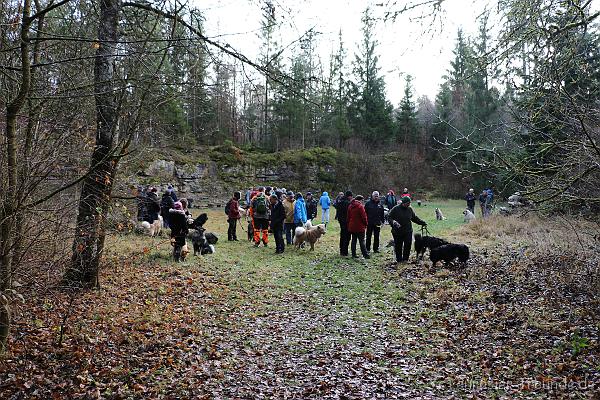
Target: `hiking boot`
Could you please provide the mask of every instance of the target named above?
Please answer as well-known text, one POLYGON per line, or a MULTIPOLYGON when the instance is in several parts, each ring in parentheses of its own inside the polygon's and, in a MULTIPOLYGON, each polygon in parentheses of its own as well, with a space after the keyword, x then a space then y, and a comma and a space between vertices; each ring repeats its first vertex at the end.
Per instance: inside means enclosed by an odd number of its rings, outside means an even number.
POLYGON ((367 255, 364 255, 364 259, 370 259, 371 258, 369 254, 365 254, 367 255))
POLYGON ((256 248, 260 247, 259 246, 259 243, 255 243, 254 246, 256 248))

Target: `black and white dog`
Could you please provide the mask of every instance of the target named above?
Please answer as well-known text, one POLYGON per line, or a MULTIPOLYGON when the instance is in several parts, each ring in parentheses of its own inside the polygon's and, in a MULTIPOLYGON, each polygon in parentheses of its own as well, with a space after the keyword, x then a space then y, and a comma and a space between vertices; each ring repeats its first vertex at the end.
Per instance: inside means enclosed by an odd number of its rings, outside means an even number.
POLYGON ((418 233, 414 235, 415 241, 415 250, 417 255, 417 259, 421 258, 422 260, 427 249, 431 251, 436 248, 443 245, 449 244, 450 243, 442 239, 431 236, 423 236, 418 233))
POLYGON ((469 258, 469 249, 466 245, 462 244, 452 244, 448 243, 431 250, 430 259, 435 267, 436 262, 442 261, 446 264, 452 263, 456 258, 463 264, 465 264, 469 258))
POLYGON ((203 213, 193 221, 191 225, 192 231, 191 230, 190 235, 193 245, 194 251, 194 255, 198 255, 211 254, 215 253, 215 249, 214 245, 218 241, 218 237, 214 233, 210 232, 206 232, 206 230, 203 226, 208 220, 207 214, 203 213))

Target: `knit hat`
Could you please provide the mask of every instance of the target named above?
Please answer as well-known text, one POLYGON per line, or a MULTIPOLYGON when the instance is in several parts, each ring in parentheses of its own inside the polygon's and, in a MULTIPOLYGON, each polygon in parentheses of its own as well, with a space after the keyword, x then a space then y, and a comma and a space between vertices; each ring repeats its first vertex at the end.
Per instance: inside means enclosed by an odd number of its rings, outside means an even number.
POLYGON ((174 203, 173 208, 176 210, 182 210, 183 208, 182 203, 179 201, 178 201, 174 203))
POLYGON ((345 196, 348 197, 353 196, 353 194, 351 190, 347 190, 345 193, 345 196))
POLYGON ((375 196, 379 197, 380 193, 377 191, 373 191, 372 193, 372 197, 376 197, 375 196))
POLYGON ((355 200, 360 201, 361 201, 365 198, 361 195, 357 195, 355 198, 355 200))
POLYGON ((401 203, 406 204, 406 203, 410 203, 411 201, 410 197, 406 196, 407 197, 402 197, 401 202, 401 203))
POLYGON ((294 196, 294 193, 291 191, 287 191, 286 196, 290 197, 294 196))

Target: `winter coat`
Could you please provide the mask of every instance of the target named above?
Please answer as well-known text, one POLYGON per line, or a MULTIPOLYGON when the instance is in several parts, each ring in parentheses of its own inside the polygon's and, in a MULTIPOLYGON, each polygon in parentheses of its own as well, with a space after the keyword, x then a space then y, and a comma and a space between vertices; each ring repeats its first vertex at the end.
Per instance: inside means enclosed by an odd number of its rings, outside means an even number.
POLYGON ((319 202, 323 210, 329 209, 331 205, 331 200, 327 192, 323 192, 322 196, 320 198, 319 202))
POLYGON ((178 198, 176 194, 174 189, 171 189, 170 191, 170 195, 174 202, 178 201, 178 198))
POLYGON ((474 208, 475 204, 476 198, 474 193, 468 192, 465 197, 466 203, 467 201, 467 206, 472 208, 473 206, 474 208))
POLYGON ((378 226, 383 224, 384 220, 384 207, 380 201, 374 201, 373 199, 369 199, 366 203, 364 207, 367 215, 368 225, 371 226, 378 226))
POLYGON ((479 197, 479 202, 481 207, 487 206, 489 202, 489 198, 488 200, 489 195, 487 196, 483 196, 483 194, 480 194, 479 197))
POLYGON ((359 200, 353 199, 349 206, 347 210, 348 230, 351 233, 361 233, 366 231, 368 222, 366 213, 365 208, 359 200))
POLYGON ((170 209, 172 209, 174 205, 174 202, 172 198, 169 193, 163 193, 160 205, 161 211, 161 215, 164 217, 168 215, 170 209))
POLYGON ((184 237, 188 234, 188 223, 186 214, 184 210, 169 209, 169 222, 171 230, 170 238, 184 237))
POLYGON ((233 198, 229 200, 229 206, 228 219, 240 219, 239 204, 238 200, 235 198, 233 198))
POLYGON ((316 217, 317 215, 317 209, 318 205, 317 201, 313 198, 306 200, 306 207, 307 211, 308 219, 312 219, 316 217))
POLYGON ((347 224, 347 216, 348 206, 350 205, 350 201, 347 197, 343 197, 345 198, 340 199, 335 206, 336 210, 336 218, 342 226, 346 226, 347 224))
POLYGON ((306 223, 307 219, 307 212, 305 202, 303 198, 300 198, 295 201, 294 212, 294 223, 299 224, 297 223, 302 223, 302 224, 306 223))
POLYGON ((385 199, 386 199, 385 201, 388 208, 390 209, 397 205, 397 200, 395 195, 389 194, 388 194, 385 199))
POLYGON ((401 233, 412 233, 412 222, 424 226, 427 224, 416 215, 413 210, 410 206, 406 207, 401 204, 398 204, 390 210, 388 216, 388 220, 392 225, 392 229, 401 233), (396 222, 401 225, 399 229, 394 228, 392 220, 396 222))
POLYGON ((282 229, 283 227, 284 221, 286 217, 286 212, 284 207, 281 201, 277 201, 276 203, 271 205, 271 218, 270 225, 272 229, 282 229))
POLYGON ((290 201, 288 198, 284 199, 282 203, 286 213, 285 223, 294 223, 294 219, 295 201, 290 201))
POLYGON ((151 192, 147 195, 146 199, 147 221, 151 223, 158 219, 160 211, 160 202, 158 196, 155 192, 151 192))

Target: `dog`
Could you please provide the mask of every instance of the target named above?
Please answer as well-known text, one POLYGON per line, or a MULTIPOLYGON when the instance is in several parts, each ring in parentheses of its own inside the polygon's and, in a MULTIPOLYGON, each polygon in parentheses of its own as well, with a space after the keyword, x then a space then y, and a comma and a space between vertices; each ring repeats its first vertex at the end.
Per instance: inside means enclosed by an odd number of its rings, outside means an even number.
POLYGON ((475 220, 476 219, 475 215, 468 209, 466 209, 463 211, 464 217, 464 221, 465 223, 469 223, 475 220))
POLYGON ((210 232, 206 233, 206 229, 202 226, 208 221, 208 215, 204 213, 194 219, 190 226, 192 229, 188 235, 192 240, 194 255, 215 254, 215 249, 214 245, 217 242, 218 238, 215 234, 210 232))
POLYGON ((446 218, 443 214, 440 208, 435 208, 436 221, 437 220, 446 220, 446 218))
POLYGON ((156 220, 152 223, 147 222, 149 221, 143 221, 141 222, 141 226, 146 234, 147 234, 152 237, 160 236, 162 230, 163 222, 163 217, 159 215, 157 220, 156 220))
POLYGON ((456 258, 464 265, 470 257, 469 249, 466 245, 462 244, 452 244, 450 243, 437 247, 430 252, 430 259, 435 267, 437 262, 442 261, 446 264, 452 263, 456 258))
POLYGON ((310 250, 314 250, 314 244, 318 241, 320 237, 326 233, 326 229, 324 224, 318 224, 320 225, 312 226, 309 228, 301 227, 297 227, 295 230, 294 245, 298 250, 304 242, 308 242, 311 246, 310 250))
POLYGON ((431 236, 423 236, 418 233, 414 235, 415 239, 415 249, 417 256, 417 261, 419 258, 423 259, 426 250, 428 249, 431 251, 436 248, 450 243, 442 239, 431 236))

